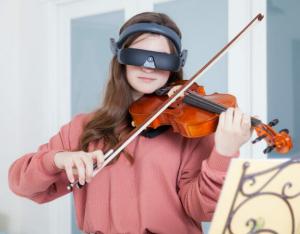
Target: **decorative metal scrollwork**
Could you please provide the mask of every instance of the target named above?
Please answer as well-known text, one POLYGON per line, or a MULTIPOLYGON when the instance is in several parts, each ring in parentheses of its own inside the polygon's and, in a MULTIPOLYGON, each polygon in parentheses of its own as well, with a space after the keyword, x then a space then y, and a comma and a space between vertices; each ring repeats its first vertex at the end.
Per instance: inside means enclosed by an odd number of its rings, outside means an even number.
POLYGON ((244 233, 251 234, 261 233, 288 234, 300 234, 300 212, 299 208, 300 196, 300 178, 289 178, 287 173, 292 170, 296 170, 300 171, 300 159, 292 159, 271 168, 254 173, 249 173, 250 163, 246 162, 243 164, 242 173, 238 183, 238 188, 234 195, 234 198, 230 208, 230 212, 223 230, 222 234, 240 234, 244 233), (250 212, 245 212, 250 204, 254 207, 260 207, 250 212), (282 229, 278 223, 283 222, 288 224, 284 231, 282 229), (271 207, 266 206, 266 203, 271 204, 271 207), (297 204, 297 210, 295 210, 295 204, 297 204), (285 181, 287 177, 289 181, 285 181), (236 231, 237 227, 239 231, 236 231))

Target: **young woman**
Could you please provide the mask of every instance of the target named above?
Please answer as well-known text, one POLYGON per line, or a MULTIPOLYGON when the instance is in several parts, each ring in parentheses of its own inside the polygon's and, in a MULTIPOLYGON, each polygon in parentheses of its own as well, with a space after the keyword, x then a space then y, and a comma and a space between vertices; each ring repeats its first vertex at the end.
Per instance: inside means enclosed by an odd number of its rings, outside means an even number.
POLYGON ((73 191, 78 227, 86 233, 128 233, 132 234, 151 233, 160 233, 185 234, 202 233, 200 222, 211 220, 230 160, 238 155, 239 148, 251 137, 250 117, 236 108, 230 108, 221 114, 216 132, 206 137, 191 139, 185 138, 173 132, 171 128, 147 131, 140 135, 114 160, 100 171, 96 176, 92 177, 94 163, 101 167, 103 160, 103 152, 113 147, 133 129, 128 109, 133 102, 145 94, 150 94, 173 81, 182 80, 182 69, 186 55, 180 44, 181 34, 175 23, 166 14, 147 12, 135 16, 128 20, 121 29, 118 42, 111 41, 112 50, 115 55, 111 61, 110 75, 103 104, 99 109, 91 113, 77 115, 45 144, 40 146, 36 152, 26 154, 13 163, 9 172, 9 182, 11 190, 17 194, 39 203, 48 202, 68 193, 67 185, 78 178, 81 185, 85 185, 81 189, 74 187, 73 191))

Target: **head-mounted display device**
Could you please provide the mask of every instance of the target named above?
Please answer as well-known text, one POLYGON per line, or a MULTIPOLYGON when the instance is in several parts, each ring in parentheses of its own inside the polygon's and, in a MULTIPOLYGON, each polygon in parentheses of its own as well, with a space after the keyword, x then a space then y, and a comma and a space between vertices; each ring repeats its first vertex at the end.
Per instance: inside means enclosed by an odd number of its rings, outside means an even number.
POLYGON ((181 50, 181 40, 178 34, 173 30, 168 27, 154 23, 138 23, 132 25, 128 27, 121 33, 117 42, 112 37, 110 40, 111 45, 111 49, 114 55, 116 55, 119 63, 124 64, 137 66, 141 66, 149 68, 165 70, 176 72, 180 70, 180 68, 184 66, 187 56, 187 50, 181 50), (174 45, 176 49, 176 53, 171 54, 153 51, 131 48, 123 48, 123 44, 127 38, 134 34, 139 32, 143 32, 154 33, 162 35, 166 37, 171 40, 174 45))

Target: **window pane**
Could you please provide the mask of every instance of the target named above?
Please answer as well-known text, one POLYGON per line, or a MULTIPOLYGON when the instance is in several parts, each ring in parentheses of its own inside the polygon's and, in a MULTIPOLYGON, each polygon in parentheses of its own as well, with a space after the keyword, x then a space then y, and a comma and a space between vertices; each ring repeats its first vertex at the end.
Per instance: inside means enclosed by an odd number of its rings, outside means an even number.
MULTIPOLYGON (((182 42, 183 48, 188 50, 188 55, 186 64, 184 68, 185 79, 189 79, 193 75, 215 55, 228 41, 228 8, 227 1, 221 1, 213 0, 209 1, 199 0, 178 0, 154 5, 154 10, 156 11, 165 13, 173 19, 180 29, 183 35, 182 42)), ((214 92, 225 93, 227 92, 227 56, 224 56, 206 72, 203 76, 198 79, 197 83, 204 86, 207 94, 210 94, 214 92)), ((202 223, 204 233, 208 233, 210 223, 206 222, 202 223)))
POLYGON ((118 32, 120 27, 124 21, 124 10, 80 18, 72 20, 71 31, 71 42, 72 46, 71 50, 72 58, 71 74, 72 82, 72 115, 81 112, 87 112, 91 111, 100 104, 103 94, 108 76, 109 63, 113 55, 110 50, 109 38, 118 38, 118 32))
MULTIPOLYGON (((268 17, 267 26, 267 53, 268 65, 267 69, 268 73, 268 119, 271 120, 278 117, 280 123, 275 127, 277 131, 284 128, 288 128, 294 143, 293 150, 287 155, 282 156, 284 157, 299 156, 299 144, 300 140, 299 136, 300 128, 299 120, 300 118, 300 97, 298 94, 300 87, 300 34, 299 24, 300 18, 299 12, 300 8, 300 2, 293 0, 283 1, 275 0, 267 1, 267 13, 268 17)), ((275 153, 272 153, 268 155, 273 158, 283 157, 275 153)))
MULTIPOLYGON (((185 79, 189 78, 193 75, 227 43, 228 33, 228 10, 227 1, 220 1, 214 0, 210 1, 198 0, 177 0, 154 5, 154 10, 156 11, 165 13, 173 19, 179 27, 183 35, 182 42, 183 48, 188 49, 188 55, 186 64, 184 69, 185 75, 185 79)), ((214 92, 227 92, 227 57, 225 56, 210 68, 208 72, 198 79, 197 83, 205 86, 207 94, 214 92)))
MULTIPOLYGON (((108 13, 85 17, 72 20, 71 27, 71 60, 71 86, 72 116, 82 112, 90 112, 100 105, 102 100, 103 94, 108 76, 109 63, 112 57, 112 54, 110 50, 109 37, 118 38, 118 31, 124 20, 124 11, 117 11, 108 13)), ((82 233, 77 229, 74 207, 72 207, 72 234, 78 234, 82 233)))

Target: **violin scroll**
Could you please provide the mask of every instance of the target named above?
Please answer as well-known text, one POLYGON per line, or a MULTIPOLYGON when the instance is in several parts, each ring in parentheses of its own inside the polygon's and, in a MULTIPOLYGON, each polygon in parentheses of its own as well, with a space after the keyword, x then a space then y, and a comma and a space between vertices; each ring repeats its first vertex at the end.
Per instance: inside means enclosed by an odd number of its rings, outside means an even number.
POLYGON ((290 130, 286 129, 281 129, 278 134, 272 127, 278 124, 279 120, 275 119, 268 123, 267 125, 262 123, 261 121, 255 119, 254 124, 256 132, 258 136, 255 140, 252 141, 253 144, 264 139, 267 143, 268 144, 267 148, 263 151, 265 154, 270 152, 275 149, 276 152, 282 154, 288 153, 293 146, 292 140, 290 136, 288 135, 290 130))

